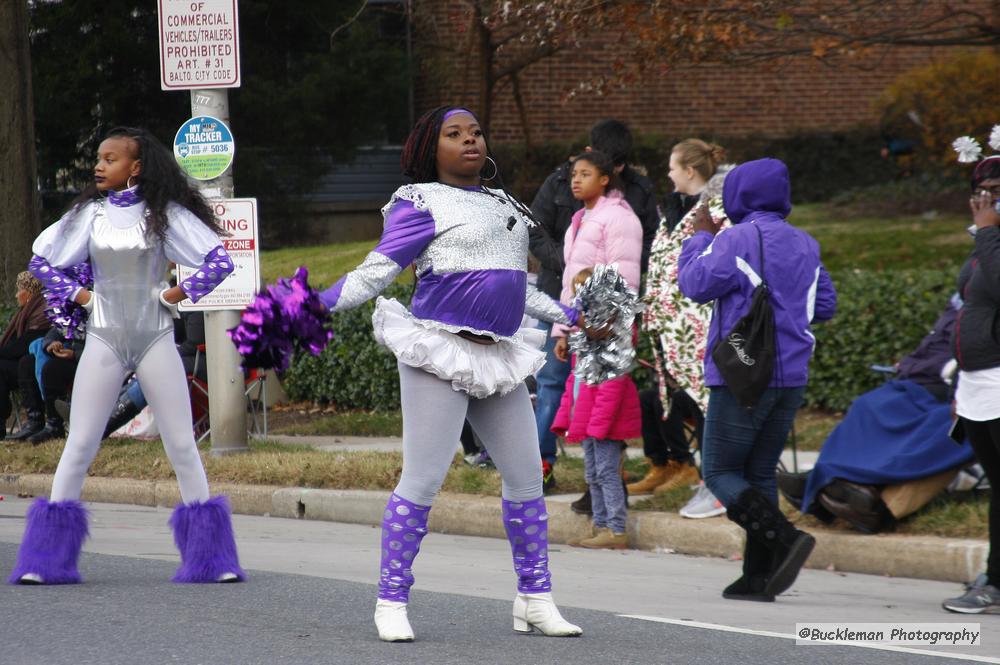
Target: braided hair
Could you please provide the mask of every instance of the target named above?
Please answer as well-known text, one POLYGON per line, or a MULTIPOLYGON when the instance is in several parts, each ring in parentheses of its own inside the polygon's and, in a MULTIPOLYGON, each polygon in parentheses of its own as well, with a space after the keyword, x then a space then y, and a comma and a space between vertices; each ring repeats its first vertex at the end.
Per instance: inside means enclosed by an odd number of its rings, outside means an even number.
MULTIPOLYGON (((108 132, 104 138, 128 138, 137 145, 136 159, 141 160, 142 168, 136 179, 140 192, 148 205, 147 234, 165 242, 168 225, 167 208, 172 201, 194 214, 206 226, 220 236, 230 235, 222 229, 215 216, 211 206, 198 190, 192 186, 168 149, 149 132, 143 128, 117 127, 108 132)), ((69 206, 73 209, 98 197, 97 185, 92 181, 69 206)))
MULTIPOLYGON (((460 110, 472 113, 463 107, 453 106, 440 106, 426 112, 417 120, 404 145, 401 155, 402 174, 416 183, 438 182, 436 158, 437 147, 443 122, 446 116, 453 111, 460 110)), ((508 191, 503 182, 501 171, 490 149, 486 130, 483 128, 483 139, 486 145, 486 154, 489 160, 497 166, 495 174, 488 178, 480 173, 482 192, 495 197, 506 199, 534 225, 535 221, 529 209, 508 191), (484 185, 488 182, 503 193, 502 198, 491 191, 484 185)))

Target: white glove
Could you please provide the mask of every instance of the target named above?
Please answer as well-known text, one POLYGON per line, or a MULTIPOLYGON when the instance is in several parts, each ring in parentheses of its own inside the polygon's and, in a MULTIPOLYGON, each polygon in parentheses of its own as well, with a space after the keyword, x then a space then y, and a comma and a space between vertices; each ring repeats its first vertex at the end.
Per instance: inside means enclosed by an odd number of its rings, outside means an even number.
POLYGON ((93 291, 88 291, 90 297, 89 298, 86 304, 80 305, 88 314, 88 315, 92 313, 94 308, 95 302, 96 297, 93 291))
POLYGON ((176 319, 180 318, 178 306, 177 304, 168 302, 164 297, 169 288, 163 288, 157 292, 157 299, 162 306, 168 310, 172 318, 176 319))

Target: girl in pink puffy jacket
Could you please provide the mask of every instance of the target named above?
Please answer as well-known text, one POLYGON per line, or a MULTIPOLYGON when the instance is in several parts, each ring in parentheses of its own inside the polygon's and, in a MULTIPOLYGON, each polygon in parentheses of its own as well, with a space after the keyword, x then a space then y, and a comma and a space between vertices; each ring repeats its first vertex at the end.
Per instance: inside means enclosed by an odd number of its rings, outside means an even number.
MULTIPOLYGON (((573 159, 571 174, 571 189, 575 198, 583 202, 584 207, 575 213, 564 238, 563 246, 565 265, 560 301, 570 306, 574 298, 573 278, 583 269, 600 264, 617 264, 620 273, 632 290, 639 291, 643 231, 640 221, 622 195, 619 178, 611 158, 601 152, 592 151, 582 153, 573 159)), ((553 337, 563 337, 566 333, 566 327, 554 326, 553 337)))
MULTIPOLYGON (((593 516, 593 530, 590 537, 570 544, 593 549, 625 549, 628 545, 626 532, 627 502, 620 471, 625 439, 642 436, 640 405, 637 388, 628 374, 596 385, 590 385, 579 380, 572 371, 568 377, 560 406, 553 422, 552 431, 572 442, 582 442, 585 465, 585 477, 590 491, 593 516)), ((555 348, 556 356, 566 361, 567 349, 564 337, 555 348)), ((577 288, 589 277, 591 270, 585 269, 576 275, 573 283, 577 288)), ((575 354, 571 364, 577 364, 575 354)))

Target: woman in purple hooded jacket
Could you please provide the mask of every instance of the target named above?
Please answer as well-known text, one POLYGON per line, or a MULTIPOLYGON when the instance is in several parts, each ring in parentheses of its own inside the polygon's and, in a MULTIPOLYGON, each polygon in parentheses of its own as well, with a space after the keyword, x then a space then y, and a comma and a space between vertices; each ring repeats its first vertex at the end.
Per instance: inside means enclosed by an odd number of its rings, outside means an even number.
POLYGON ((711 389, 703 440, 703 475, 710 490, 726 505, 728 517, 747 531, 742 576, 722 592, 725 598, 769 602, 792 585, 815 544, 813 537, 793 527, 778 509, 775 470, 807 383, 809 362, 815 343, 809 324, 830 319, 836 308, 836 290, 821 262, 819 244, 810 235, 786 223, 791 208, 789 175, 784 163, 775 159, 761 159, 738 166, 728 174, 723 191, 724 210, 734 226, 720 232, 708 214, 699 213, 693 236, 685 242, 679 261, 679 285, 684 295, 698 302, 716 301, 707 344, 710 350, 749 310, 754 289, 761 283, 762 243, 770 303, 774 311, 776 356, 770 384, 752 410, 741 407, 709 353, 705 358, 705 383, 711 389))

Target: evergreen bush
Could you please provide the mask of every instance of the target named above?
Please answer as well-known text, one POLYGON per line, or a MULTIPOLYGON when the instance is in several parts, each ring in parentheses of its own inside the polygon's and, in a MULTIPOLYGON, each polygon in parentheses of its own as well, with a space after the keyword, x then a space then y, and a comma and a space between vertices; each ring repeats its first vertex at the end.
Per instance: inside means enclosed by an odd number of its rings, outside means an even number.
POLYGON ((837 314, 832 321, 813 326, 816 342, 816 351, 810 366, 810 376, 806 396, 806 405, 844 411, 857 396, 878 386, 885 378, 870 369, 872 364, 891 365, 913 350, 924 336, 928 333, 956 287, 956 270, 887 270, 878 272, 862 271, 843 271, 832 275, 838 294, 837 314))
MULTIPOLYGON (((813 327, 818 346, 810 368, 810 380, 806 395, 807 405, 837 410, 845 410, 855 397, 879 385, 885 379, 868 368, 874 364, 892 364, 914 349, 933 324, 955 287, 955 270, 894 270, 890 271, 842 271, 832 276, 838 292, 838 312, 832 321, 813 327)), ((291 399, 334 404, 343 409, 392 410, 399 408, 398 373, 394 356, 374 341, 371 320, 374 303, 370 302, 354 310, 338 313, 333 320, 335 339, 321 355, 298 354, 283 378, 283 384, 291 399)), ((394 283, 384 294, 408 304, 411 288, 394 283)), ((634 375, 641 388, 652 384, 649 370, 638 368, 634 375)), ((640 357, 649 357, 647 340, 642 339, 639 350, 640 357)))

